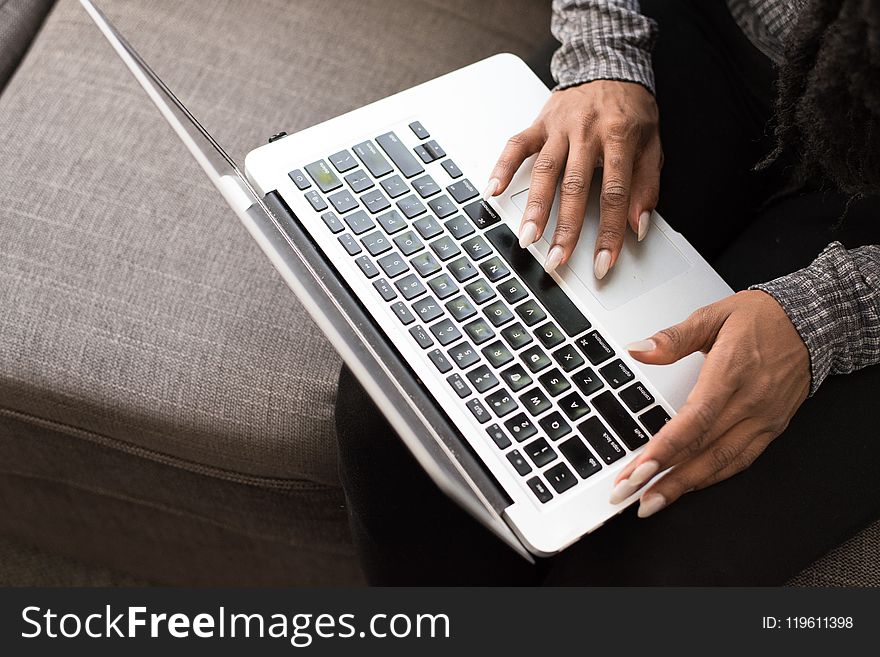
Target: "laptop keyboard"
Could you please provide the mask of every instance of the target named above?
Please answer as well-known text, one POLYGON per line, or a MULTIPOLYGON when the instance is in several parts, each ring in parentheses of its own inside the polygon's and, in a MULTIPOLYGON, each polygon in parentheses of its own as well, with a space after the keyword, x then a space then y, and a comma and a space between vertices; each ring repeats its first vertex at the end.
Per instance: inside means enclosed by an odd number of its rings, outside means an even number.
POLYGON ((420 121, 408 124, 410 148, 392 130, 289 172, 289 177, 375 289, 377 299, 361 299, 368 310, 377 303, 385 302, 408 331, 413 347, 424 350, 438 373, 484 430, 488 439, 540 503, 550 502, 641 446, 669 420, 669 415, 533 256, 518 246, 519 241, 420 121))

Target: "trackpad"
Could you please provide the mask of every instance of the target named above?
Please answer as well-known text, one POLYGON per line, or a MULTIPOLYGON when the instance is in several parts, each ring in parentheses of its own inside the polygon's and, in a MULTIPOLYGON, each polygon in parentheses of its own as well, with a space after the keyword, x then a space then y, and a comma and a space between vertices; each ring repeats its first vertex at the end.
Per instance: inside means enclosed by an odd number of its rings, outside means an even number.
MULTIPOLYGON (((597 195, 591 194, 580 239, 572 257, 568 263, 568 268, 607 310, 613 310, 646 293, 689 269, 691 265, 658 225, 653 224, 641 244, 631 229, 627 227, 623 247, 616 265, 603 280, 596 280, 593 274, 593 253, 598 230, 599 209, 597 195)), ((555 229, 559 199, 557 194, 548 224, 537 246, 539 251, 546 256, 555 229)), ((525 209, 528 192, 527 188, 512 195, 510 199, 521 212, 525 209)), ((594 181, 594 190, 600 183, 600 179, 594 181)))

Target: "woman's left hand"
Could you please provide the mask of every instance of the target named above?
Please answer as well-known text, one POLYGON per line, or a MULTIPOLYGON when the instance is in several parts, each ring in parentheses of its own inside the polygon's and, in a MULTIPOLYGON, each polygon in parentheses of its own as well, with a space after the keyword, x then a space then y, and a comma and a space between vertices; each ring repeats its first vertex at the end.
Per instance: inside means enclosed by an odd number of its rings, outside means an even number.
POLYGON ((633 357, 647 364, 670 364, 698 350, 707 354, 696 385, 679 411, 647 444, 641 454, 618 475, 610 502, 619 503, 634 493, 659 472, 673 468, 642 494, 638 515, 644 518, 667 506, 689 491, 704 488, 740 472, 749 466, 784 429, 810 391, 811 377, 808 351, 786 313, 773 297, 761 291, 744 291, 699 309, 683 322, 627 347, 633 357))

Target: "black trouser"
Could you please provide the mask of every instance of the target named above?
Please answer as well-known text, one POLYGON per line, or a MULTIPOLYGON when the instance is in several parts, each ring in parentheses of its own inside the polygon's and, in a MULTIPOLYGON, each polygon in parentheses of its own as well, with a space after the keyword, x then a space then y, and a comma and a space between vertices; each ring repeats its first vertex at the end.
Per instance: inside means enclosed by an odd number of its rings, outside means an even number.
MULTIPOLYGON (((780 584, 880 515, 880 444, 876 414, 876 391, 880 390, 880 366, 828 379, 815 396, 805 402, 786 430, 746 472, 701 491, 690 493, 649 519, 637 519, 634 505, 562 553, 531 567, 441 494, 421 470, 348 371, 342 369, 337 407, 341 473, 356 543, 369 581, 376 584, 431 584, 732 585, 780 584)), ((751 169, 771 148, 767 133, 774 69, 735 26, 722 1, 642 0, 642 9, 660 22, 661 35, 653 56, 665 158, 659 212, 700 250, 736 290, 807 266, 827 243, 840 239, 848 248, 880 241, 880 203, 876 197, 852 203, 841 223, 847 199, 835 194, 790 189, 782 162, 757 175, 751 169)))

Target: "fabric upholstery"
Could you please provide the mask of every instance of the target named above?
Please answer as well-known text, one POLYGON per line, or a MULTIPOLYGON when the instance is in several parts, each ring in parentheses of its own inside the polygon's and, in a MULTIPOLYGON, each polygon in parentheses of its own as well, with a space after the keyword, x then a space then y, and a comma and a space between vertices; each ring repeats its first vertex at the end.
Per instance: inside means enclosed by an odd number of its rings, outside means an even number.
POLYGON ((0 0, 0 91, 20 61, 22 56, 30 44, 42 21, 53 4, 55 0, 0 0))

